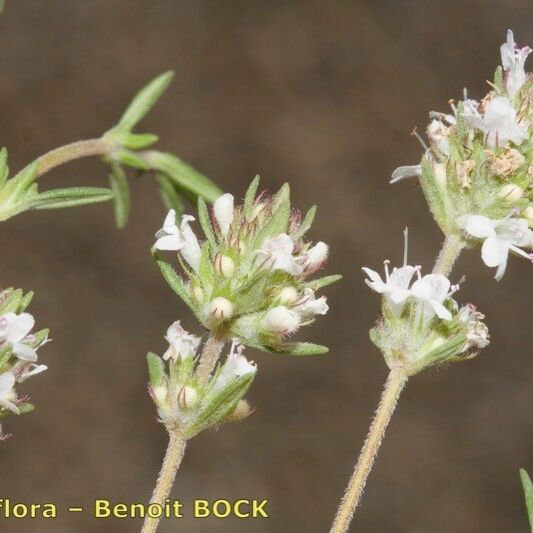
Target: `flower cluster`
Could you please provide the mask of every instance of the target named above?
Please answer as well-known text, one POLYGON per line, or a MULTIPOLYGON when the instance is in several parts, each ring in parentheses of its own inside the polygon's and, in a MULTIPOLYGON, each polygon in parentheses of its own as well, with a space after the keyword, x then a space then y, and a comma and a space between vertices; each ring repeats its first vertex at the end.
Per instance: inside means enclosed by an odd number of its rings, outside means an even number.
POLYGON ((205 429, 217 426, 224 422, 242 419, 251 412, 247 402, 243 398, 255 376, 257 368, 253 362, 248 362, 243 353, 244 347, 236 342, 232 343, 231 350, 224 363, 217 368, 204 384, 197 374, 198 364, 197 350, 202 340, 184 330, 178 321, 169 327, 165 338, 169 343, 169 347, 162 358, 152 353, 148 353, 148 361, 150 377, 150 393, 156 405, 160 419, 169 428, 177 429, 184 438, 189 439, 205 429))
POLYGON ((533 196, 533 75, 525 72, 525 62, 531 51, 530 47, 517 48, 513 34, 509 29, 506 42, 501 47, 501 64, 496 71, 490 91, 480 102, 469 98, 465 95, 463 100, 451 103, 452 113, 430 113, 431 120, 426 132, 429 139, 429 147, 422 141, 426 149, 420 165, 400 167, 393 172, 391 183, 409 176, 418 176, 434 217, 446 235, 460 234, 470 246, 483 241, 483 260, 489 267, 497 267, 496 279, 501 279, 505 271, 509 250, 531 259, 532 255, 522 250, 533 247, 533 196))
MULTIPOLYGON (((24 295, 21 289, 8 288, 0 292, 0 420, 10 413, 21 414, 31 411, 34 407, 23 397, 19 397, 15 389, 16 384, 21 383, 30 377, 45 371, 48 367, 38 364, 37 349, 48 341, 48 330, 41 330, 32 334, 35 322, 33 316, 25 311, 33 296, 31 292, 24 295)), ((9 437, 0 433, 0 440, 9 437)))
POLYGON ((287 336, 296 332, 300 327, 313 322, 316 316, 326 314, 329 309, 324 296, 316 297, 317 290, 337 280, 341 276, 329 276, 313 280, 309 279, 323 267, 328 255, 328 246, 321 241, 313 245, 303 239, 311 226, 316 208, 312 207, 303 219, 298 211, 291 209, 289 188, 286 184, 272 197, 257 195, 258 181, 257 177, 248 189, 243 206, 235 206, 232 194, 224 194, 217 199, 210 214, 203 200, 199 201, 199 220, 206 238, 205 242, 200 242, 191 227, 192 216, 184 215, 178 225, 174 210, 169 212, 160 231, 156 235, 154 254, 160 268, 170 285, 189 306, 201 323, 218 337, 226 339, 237 338, 242 344, 269 351, 302 355, 326 352, 328 348, 310 343, 286 342, 287 336), (177 274, 159 252, 164 250, 176 251, 186 280, 177 274))
POLYGON ((421 267, 408 265, 405 253, 403 266, 389 270, 389 261, 385 261, 385 280, 374 270, 364 267, 363 270, 368 277, 365 281, 370 288, 383 295, 382 316, 375 327, 371 331, 371 339, 381 349, 387 364, 391 368, 397 365, 404 366, 408 374, 414 374, 432 365, 473 357, 489 343, 488 330, 482 321, 484 316, 469 304, 460 308, 453 296, 459 287, 454 285, 443 274, 433 273, 422 276, 421 267))

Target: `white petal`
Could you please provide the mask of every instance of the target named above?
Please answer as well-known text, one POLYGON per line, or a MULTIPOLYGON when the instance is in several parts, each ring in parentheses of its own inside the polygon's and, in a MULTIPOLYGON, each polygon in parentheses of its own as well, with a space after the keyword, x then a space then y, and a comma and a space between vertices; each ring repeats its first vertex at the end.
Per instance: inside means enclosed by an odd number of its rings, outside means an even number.
POLYGON ((38 357, 36 352, 34 348, 25 344, 21 343, 17 343, 13 345, 13 353, 21 360, 26 361, 33 362, 37 361, 38 357))
POLYGON ((370 279, 371 281, 375 282, 379 282, 383 283, 383 281, 380 275, 375 271, 367 267, 362 267, 362 269, 365 273, 370 279))
POLYGON ((11 322, 8 326, 7 334, 6 338, 9 342, 16 343, 24 339, 31 331, 35 323, 35 321, 32 315, 28 313, 22 313, 13 320, 11 322))
POLYGON ((411 177, 420 177, 422 173, 421 166, 419 165, 406 165, 398 167, 394 170, 391 176, 390 183, 393 184, 404 179, 411 177))
POLYGON ((404 302, 411 295, 411 291, 407 289, 396 289, 391 292, 390 292, 389 296, 391 301, 396 304, 400 304, 404 302))
POLYGON ((159 250, 172 251, 176 251, 181 250, 184 246, 184 240, 178 235, 166 235, 157 239, 154 247, 159 250))
POLYGON ((163 228, 174 226, 176 225, 176 213, 174 209, 171 209, 167 214, 164 221, 163 226, 163 228))
POLYGON ((10 372, 6 372, 0 375, 0 398, 11 391, 15 384, 15 379, 14 375, 10 372))
POLYGON ((443 304, 439 302, 434 300, 430 300, 430 304, 434 310, 438 317, 444 320, 451 320, 452 316, 449 310, 445 308, 443 304))
POLYGON ((490 219, 484 216, 480 215, 468 215, 464 222, 464 228, 467 233, 476 238, 485 239, 494 235, 495 235, 494 222, 490 219))
POLYGON ((508 249, 498 240, 496 236, 485 239, 482 248, 482 258, 485 264, 490 267, 496 267, 501 264, 502 254, 502 248, 508 249))
POLYGON ((183 215, 180 227, 183 236, 184 244, 180 252, 183 257, 195 272, 198 272, 199 268, 201 253, 201 249, 197 238, 194 232, 189 226, 189 222, 196 220, 191 215, 183 215))

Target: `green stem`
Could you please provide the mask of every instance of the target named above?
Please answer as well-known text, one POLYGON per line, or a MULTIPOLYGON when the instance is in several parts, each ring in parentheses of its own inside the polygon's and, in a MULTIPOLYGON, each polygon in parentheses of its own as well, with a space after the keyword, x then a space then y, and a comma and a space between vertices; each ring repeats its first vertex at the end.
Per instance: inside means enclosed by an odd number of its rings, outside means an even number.
MULTIPOLYGON (((163 506, 166 500, 169 496, 185 452, 186 444, 186 440, 182 438, 179 432, 176 428, 167 428, 169 433, 169 441, 161 469, 150 502, 152 504, 163 506)), ((160 521, 160 517, 156 518, 146 516, 141 533, 153 533, 156 531, 160 521)))
POLYGON ((449 276, 455 263, 464 247, 466 246, 464 241, 460 235, 454 234, 448 234, 446 237, 442 248, 438 256, 432 272, 436 274, 441 274, 447 277, 449 276))
POLYGON ((68 144, 50 151, 37 159, 37 177, 44 175, 55 168, 71 161, 87 157, 96 156, 103 156, 110 155, 115 147, 108 142, 101 139, 89 139, 68 144))
POLYGON ((350 479, 331 528, 330 533, 345 533, 348 529, 356 508, 361 498, 367 480, 379 450, 387 428, 395 410, 400 395, 408 379, 402 367, 392 368, 388 377, 374 418, 372 422, 366 439, 357 461, 352 475, 350 479))

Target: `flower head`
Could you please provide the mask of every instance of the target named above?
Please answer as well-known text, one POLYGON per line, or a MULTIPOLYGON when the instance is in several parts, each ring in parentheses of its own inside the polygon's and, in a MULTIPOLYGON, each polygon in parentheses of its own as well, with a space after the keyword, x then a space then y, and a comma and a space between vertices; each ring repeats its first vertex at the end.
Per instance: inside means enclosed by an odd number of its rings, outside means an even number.
MULTIPOLYGON (((179 336, 189 340, 194 339, 191 345, 193 351, 192 356, 162 358, 152 352, 147 356, 150 379, 150 393, 156 405, 160 419, 167 427, 178 428, 184 438, 191 438, 201 431, 235 419, 232 414, 252 383, 257 371, 257 366, 243 355, 244 347, 236 341, 232 342, 230 351, 224 363, 220 364, 207 378, 206 382, 200 379, 198 373, 201 363, 196 354, 198 338, 185 331, 177 322, 180 329, 179 336)), ((248 414, 252 411, 248 409, 248 414)))
MULTIPOLYGON (((259 181, 257 177, 251 184, 242 205, 236 205, 232 195, 224 194, 216 200, 211 214, 204 202, 199 202, 199 220, 206 237, 203 243, 194 237, 196 256, 194 264, 184 255, 186 236, 183 226, 176 228, 171 215, 167 216, 168 224, 163 227, 165 235, 159 234, 163 240, 172 235, 171 248, 176 250, 193 269, 184 268, 185 279, 177 275, 169 264, 156 252, 156 260, 169 283, 190 307, 203 325, 218 336, 227 339, 236 338, 243 344, 269 351, 292 353, 315 353, 324 352, 327 348, 309 343, 288 343, 287 336, 313 321, 316 316, 325 314, 328 309, 325 298, 316 295, 320 288, 337 280, 337 275, 313 280, 312 276, 325 264, 329 251, 327 244, 322 241, 314 244, 303 238, 313 222, 316 208, 311 208, 304 218, 291 207, 289 186, 285 184, 274 196, 256 195, 259 181)), ((158 245, 158 239, 154 249, 168 249, 158 245)), ((184 219, 188 226, 191 217, 184 219)))

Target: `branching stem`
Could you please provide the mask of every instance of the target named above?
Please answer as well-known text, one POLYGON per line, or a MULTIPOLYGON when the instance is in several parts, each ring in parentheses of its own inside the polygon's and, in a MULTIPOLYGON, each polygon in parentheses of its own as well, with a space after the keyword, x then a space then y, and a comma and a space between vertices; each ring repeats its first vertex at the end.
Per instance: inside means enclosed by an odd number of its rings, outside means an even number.
POLYGON ((224 345, 224 341, 211 334, 205 343, 196 371, 196 375, 201 385, 205 385, 208 381, 214 369, 219 358, 224 345))

